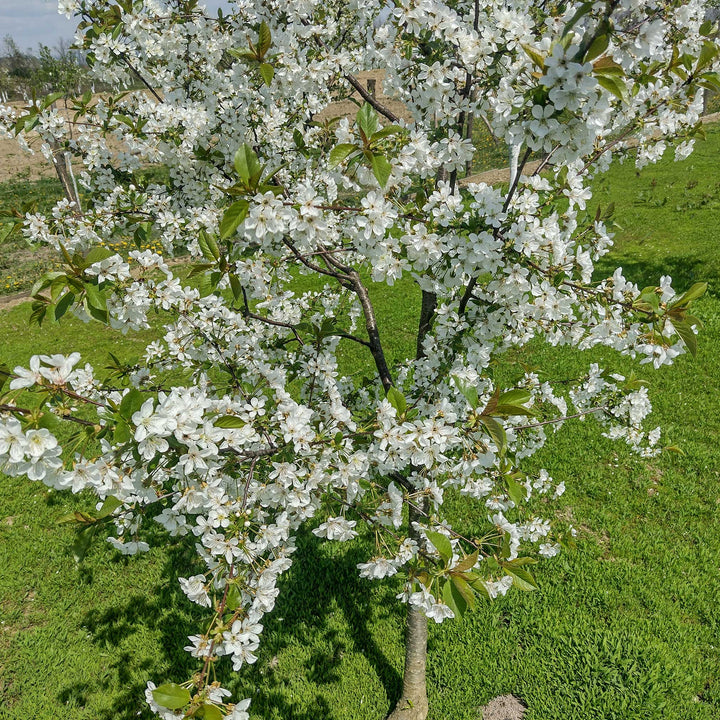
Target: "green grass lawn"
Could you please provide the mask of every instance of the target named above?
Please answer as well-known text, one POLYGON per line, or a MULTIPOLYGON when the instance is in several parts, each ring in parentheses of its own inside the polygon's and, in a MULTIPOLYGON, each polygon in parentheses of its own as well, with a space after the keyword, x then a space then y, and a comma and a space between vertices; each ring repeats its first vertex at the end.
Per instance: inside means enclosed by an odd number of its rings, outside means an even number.
MULTIPOLYGON (((568 486, 556 510, 578 526, 578 547, 538 566, 539 593, 518 593, 482 606, 461 621, 430 628, 429 688, 432 720, 478 720, 480 707, 497 694, 513 693, 529 708, 525 720, 710 720, 720 718, 720 421, 717 406, 720 395, 720 258, 714 237, 720 206, 720 131, 710 128, 707 139, 683 165, 667 160, 637 175, 632 164, 619 166, 599 182, 591 209, 616 203, 617 244, 603 271, 622 263, 631 278, 642 284, 656 283, 661 274, 673 274, 681 287, 706 279, 711 289, 696 309, 704 324, 696 360, 684 355, 673 367, 654 372, 643 366, 666 443, 683 449, 645 462, 602 437, 592 420, 567 425, 533 461, 568 486)), ((0 495, 0 719, 125 720, 149 716, 141 697, 146 680, 182 679, 196 667, 181 646, 200 615, 185 600, 174 578, 185 571, 193 554, 157 535, 160 545, 143 557, 123 559, 102 541, 93 545, 82 567, 76 567, 69 552, 74 531, 56 520, 72 509, 92 506, 91 498, 50 491, 30 481, 3 479, 0 495)), ((284 580, 276 610, 267 617, 258 664, 234 677, 229 664, 220 663, 238 697, 252 696, 252 720, 381 720, 400 691, 404 609, 393 599, 398 587, 359 580, 355 567, 371 546, 362 538, 352 544, 322 543, 303 530, 295 564, 284 580)), ((23 364, 33 352, 66 352, 83 347, 85 359, 102 367, 108 350, 128 358, 152 335, 124 337, 103 328, 73 322, 28 329, 29 305, 0 314, 0 361, 23 364)), ((391 305, 392 289, 374 288, 384 332, 397 358, 411 351, 417 312, 409 302, 391 305)), ((629 369, 632 363, 601 351, 588 355, 534 346, 531 360, 547 368, 551 360, 555 378, 576 377, 591 359, 601 359, 615 369, 629 369)), ((474 508, 454 497, 448 501, 457 524, 472 525, 474 508)))

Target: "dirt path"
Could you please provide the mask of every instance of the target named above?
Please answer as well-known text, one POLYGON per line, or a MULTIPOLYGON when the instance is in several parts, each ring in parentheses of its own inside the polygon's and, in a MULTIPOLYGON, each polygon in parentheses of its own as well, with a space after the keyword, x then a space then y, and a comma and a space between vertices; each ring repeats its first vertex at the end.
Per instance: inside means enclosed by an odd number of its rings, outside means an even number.
POLYGON ((18 305, 28 301, 30 298, 30 291, 25 291, 17 294, 2 296, 0 296, 0 311, 8 310, 18 305))

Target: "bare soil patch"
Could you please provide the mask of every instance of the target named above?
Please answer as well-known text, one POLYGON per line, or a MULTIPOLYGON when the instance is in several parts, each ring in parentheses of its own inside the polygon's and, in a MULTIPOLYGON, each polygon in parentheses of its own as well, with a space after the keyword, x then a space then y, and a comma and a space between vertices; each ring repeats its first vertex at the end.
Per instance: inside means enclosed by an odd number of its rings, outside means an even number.
POLYGON ((494 698, 486 705, 481 709, 482 715, 482 720, 522 720, 526 709, 518 699, 512 695, 508 694, 494 698))

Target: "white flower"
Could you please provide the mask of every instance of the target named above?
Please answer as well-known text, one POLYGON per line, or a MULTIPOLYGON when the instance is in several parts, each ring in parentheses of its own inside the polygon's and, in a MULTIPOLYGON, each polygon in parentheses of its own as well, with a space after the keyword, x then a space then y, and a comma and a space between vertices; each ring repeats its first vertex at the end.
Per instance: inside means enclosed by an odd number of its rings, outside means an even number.
POLYGON ((187 596, 190 601, 205 607, 210 607, 211 603, 210 598, 207 592, 205 584, 205 577, 202 575, 198 575, 188 578, 178 578, 180 584, 183 591, 187 596))
POLYGON ((356 526, 356 521, 349 521, 345 518, 341 516, 330 518, 312 531, 317 537, 324 537, 330 540, 334 540, 347 541, 357 536, 357 532, 352 529, 356 526))
POLYGON ((31 387, 36 384, 40 384, 43 380, 43 376, 40 372, 40 356, 36 355, 31 357, 29 364, 29 370, 19 366, 14 368, 14 372, 17 377, 12 379, 9 386, 11 390, 31 387))
POLYGON ((357 566, 360 571, 360 577, 371 579, 380 579, 397 574, 397 568, 393 562, 382 557, 380 557, 366 563, 359 563, 357 566))

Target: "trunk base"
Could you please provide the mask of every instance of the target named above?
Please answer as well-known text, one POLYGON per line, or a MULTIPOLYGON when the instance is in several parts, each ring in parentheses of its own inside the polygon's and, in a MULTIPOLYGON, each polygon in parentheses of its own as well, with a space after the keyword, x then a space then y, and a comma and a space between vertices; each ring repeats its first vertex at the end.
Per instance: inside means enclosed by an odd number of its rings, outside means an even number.
POLYGON ((427 697, 409 698, 403 695, 397 704, 395 708, 387 718, 386 720, 426 720, 429 708, 427 697))

